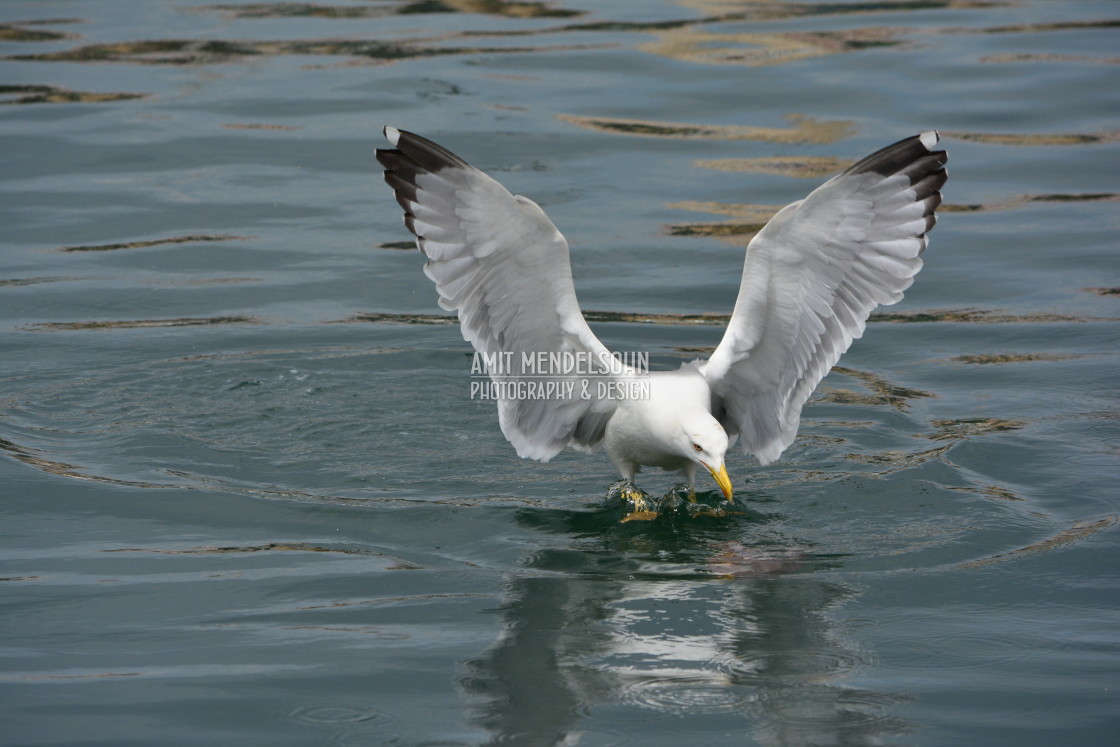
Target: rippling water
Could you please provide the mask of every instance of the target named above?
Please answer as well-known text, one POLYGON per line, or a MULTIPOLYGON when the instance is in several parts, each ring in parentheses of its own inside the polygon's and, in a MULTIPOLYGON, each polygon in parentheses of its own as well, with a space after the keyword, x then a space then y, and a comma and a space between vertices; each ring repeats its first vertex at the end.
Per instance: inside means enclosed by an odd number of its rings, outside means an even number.
MULTIPOLYGON (((508 2, 467 0, 310 3, 12 2, 0 7, 0 591, 0 739, 6 744, 975 744, 1113 744, 1120 730, 1117 547, 1118 144, 1117 6, 1110 2, 778 2, 730 0, 508 2), (932 126, 944 134, 951 176, 924 270, 902 304, 881 311, 807 406, 798 442, 767 469, 738 454, 728 464, 740 500, 734 516, 624 523, 603 498, 614 474, 606 458, 564 454, 545 466, 519 460, 499 432, 492 404, 469 399, 469 348, 440 309, 371 155, 385 123, 427 134, 542 204, 569 238, 580 301, 608 349, 649 351, 656 367, 671 367, 716 345, 735 296, 743 246, 773 211, 874 148, 932 126)), ((641 483, 661 491, 673 480, 652 471, 641 483)))

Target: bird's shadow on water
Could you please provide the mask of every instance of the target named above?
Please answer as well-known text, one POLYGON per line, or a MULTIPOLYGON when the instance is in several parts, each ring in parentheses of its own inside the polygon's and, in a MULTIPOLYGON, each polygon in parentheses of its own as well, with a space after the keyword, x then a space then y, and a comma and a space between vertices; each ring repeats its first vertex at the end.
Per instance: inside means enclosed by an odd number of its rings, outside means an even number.
MULTIPOLYGON (((581 733, 634 742, 660 734, 668 717, 683 734, 715 725, 735 742, 862 743, 911 731, 910 724, 889 712, 904 696, 848 686, 847 673, 870 664, 874 658, 846 635, 835 612, 860 591, 827 572, 842 565, 842 557, 815 555, 810 547, 783 536, 781 515, 758 510, 750 504, 770 505, 768 496, 746 494, 722 517, 668 511, 651 521, 622 522, 623 508, 602 501, 590 509, 518 509, 515 522, 540 534, 540 544, 504 577, 499 638, 479 656, 464 663, 460 684, 468 700, 472 722, 489 734, 488 744, 557 744, 581 733)), ((723 501, 717 494, 700 494, 701 503, 723 501)))

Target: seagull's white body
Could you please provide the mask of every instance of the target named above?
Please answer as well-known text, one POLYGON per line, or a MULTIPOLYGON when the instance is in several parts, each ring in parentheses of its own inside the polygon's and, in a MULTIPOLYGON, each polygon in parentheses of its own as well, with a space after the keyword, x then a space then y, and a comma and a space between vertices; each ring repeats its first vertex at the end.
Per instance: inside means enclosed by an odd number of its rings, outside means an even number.
POLYGON ((711 390, 699 366, 691 364, 674 371, 649 373, 649 396, 620 400, 605 429, 604 440, 606 451, 624 479, 632 482, 639 467, 643 465, 682 471, 692 489, 697 466, 706 466, 718 479, 729 443, 725 429, 710 413, 711 390), (693 444, 703 447, 697 451, 693 444))
MULTIPOLYGON (((500 427, 520 456, 546 461, 567 446, 586 451, 604 446, 622 477, 631 482, 642 464, 683 471, 691 490, 698 466, 707 467, 729 500, 732 490, 725 466, 725 450, 736 440, 764 465, 775 460, 795 438, 802 407, 816 386, 862 330, 873 307, 898 302, 920 268, 945 176, 946 153, 933 150, 939 139, 935 132, 926 132, 879 150, 776 214, 748 245, 737 303, 724 337, 708 361, 685 364, 679 371, 643 373, 627 368, 599 376, 619 381, 641 377, 648 383, 648 397, 599 396, 600 387, 590 387, 590 396, 498 400, 500 427)), ((597 359, 610 354, 587 325, 576 300, 566 241, 538 204, 512 193, 441 146, 416 135, 386 126, 385 135, 395 149, 376 152, 420 250, 428 259, 424 272, 436 283, 442 308, 457 311, 464 337, 482 354, 508 356, 515 366, 490 374, 498 382, 523 381, 534 374, 520 364, 525 354, 562 353, 597 359)))

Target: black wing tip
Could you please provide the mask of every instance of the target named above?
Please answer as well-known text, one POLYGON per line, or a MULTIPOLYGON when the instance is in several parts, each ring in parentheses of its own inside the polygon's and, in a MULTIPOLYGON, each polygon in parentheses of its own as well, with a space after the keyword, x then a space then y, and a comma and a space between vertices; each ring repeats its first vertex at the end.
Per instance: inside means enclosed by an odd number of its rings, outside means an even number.
POLYGON ((385 158, 395 154, 401 154, 415 165, 426 171, 435 173, 448 168, 470 168, 468 163, 462 158, 434 142, 414 133, 386 125, 381 131, 394 149, 376 149, 377 160, 388 167, 385 158))
POLYGON ((933 172, 944 171, 943 166, 949 160, 945 150, 934 150, 941 138, 937 130, 930 130, 900 140, 873 153, 846 170, 847 175, 871 172, 887 177, 903 171, 916 164, 920 163, 925 167, 919 170, 919 174, 911 174, 911 179, 933 172))
POLYGON ((400 151, 379 148, 375 150, 375 158, 387 171, 391 170, 394 159, 400 155, 400 151))

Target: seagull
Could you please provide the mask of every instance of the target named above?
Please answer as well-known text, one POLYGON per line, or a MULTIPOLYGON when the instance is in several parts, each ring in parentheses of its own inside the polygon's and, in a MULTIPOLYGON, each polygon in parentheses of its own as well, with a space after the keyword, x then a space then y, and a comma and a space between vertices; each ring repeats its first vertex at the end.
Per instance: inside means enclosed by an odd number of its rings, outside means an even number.
POLYGON ((463 336, 485 360, 491 382, 505 386, 496 396, 500 428, 520 457, 546 462, 567 447, 587 452, 603 447, 621 476, 619 493, 632 509, 627 518, 652 519, 659 513, 633 480, 643 465, 681 471, 694 504, 696 475, 701 467, 711 474, 727 501, 734 499, 725 453, 736 442, 762 465, 774 462, 795 439, 804 403, 839 358, 863 332, 868 315, 877 306, 898 303, 920 269, 947 175, 937 132, 929 130, 880 149, 776 213, 748 244, 737 301, 726 331, 709 359, 690 362, 673 371, 647 371, 610 353, 590 329, 577 303, 567 241, 538 204, 509 190, 444 147, 420 136, 391 126, 382 131, 392 148, 375 151, 425 262, 424 272, 436 284, 441 308, 457 312, 463 336), (597 362, 583 371, 540 370, 534 363, 561 359, 597 362))

